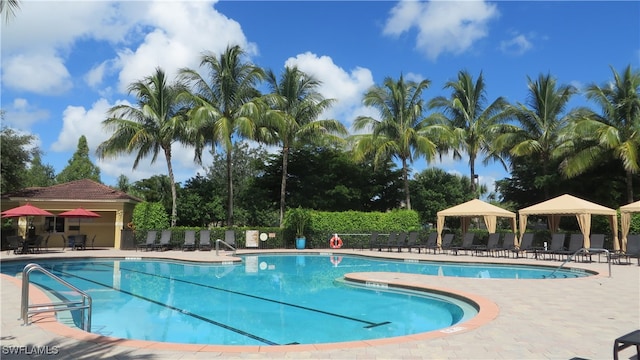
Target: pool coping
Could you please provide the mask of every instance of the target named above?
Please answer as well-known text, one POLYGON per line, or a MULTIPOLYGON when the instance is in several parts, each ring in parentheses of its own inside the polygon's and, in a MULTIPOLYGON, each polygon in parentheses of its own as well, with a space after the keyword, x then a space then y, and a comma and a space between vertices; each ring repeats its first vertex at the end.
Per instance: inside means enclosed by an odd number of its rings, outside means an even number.
MULTIPOLYGON (((390 287, 430 293, 431 292, 452 297, 472 304, 478 312, 474 317, 466 321, 441 329, 422 333, 386 338, 341 342, 310 344, 280 345, 276 346, 270 345, 244 345, 240 346, 230 345, 190 344, 129 339, 112 337, 89 333, 77 328, 70 327, 59 321, 53 313, 43 313, 32 316, 30 324, 55 334, 81 341, 104 344, 116 344, 120 346, 154 350, 174 350, 190 352, 225 352, 230 353, 245 352, 294 352, 333 349, 343 349, 375 346, 439 338, 476 329, 490 322, 498 316, 499 308, 494 302, 477 295, 443 287, 426 286, 414 281, 402 279, 404 273, 371 272, 345 273, 344 280, 359 283, 369 283, 384 284, 390 287), (392 279, 383 279, 384 274, 393 275, 392 279)), ((46 293, 35 285, 29 284, 29 302, 37 304, 46 304, 52 302, 46 293)), ((0 275, 21 289, 22 279, 4 274, 0 275)), ((151 258, 155 260, 172 260, 163 258, 151 258)), ((8 262, 14 260, 4 260, 8 262)))

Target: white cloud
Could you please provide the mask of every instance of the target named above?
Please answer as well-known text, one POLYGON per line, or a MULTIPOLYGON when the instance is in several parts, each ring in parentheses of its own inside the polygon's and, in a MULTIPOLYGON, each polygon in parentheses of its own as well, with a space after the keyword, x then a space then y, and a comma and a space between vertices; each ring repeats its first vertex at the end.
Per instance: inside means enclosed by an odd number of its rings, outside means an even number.
POLYGON ((329 56, 319 56, 309 52, 295 56, 286 60, 285 66, 296 66, 302 71, 322 81, 319 91, 325 98, 335 99, 339 100, 321 117, 339 119, 348 127, 357 116, 364 115, 370 115, 372 111, 362 105, 362 99, 364 92, 374 85, 373 75, 369 69, 358 67, 349 72, 337 66, 329 56))
POLYGON ((504 53, 519 56, 532 49, 533 45, 529 39, 525 35, 521 34, 516 34, 513 38, 500 42, 500 50, 504 53))
POLYGON ((70 75, 64 64, 64 60, 56 56, 49 56, 40 54, 7 56, 9 57, 3 61, 3 81, 5 86, 22 91, 26 91, 38 94, 55 95, 59 95, 64 93, 72 88, 72 83, 70 75))
POLYGON ((471 48, 474 43, 488 35, 488 21, 498 17, 499 13, 495 4, 489 4, 484 1, 432 1, 428 2, 406 1, 401 1, 393 8, 385 26, 383 33, 387 35, 398 36, 413 28, 417 28, 416 47, 430 59, 435 60, 443 53, 461 54, 471 48))
POLYGON ((30 105, 26 99, 22 98, 16 98, 11 105, 4 105, 3 109, 5 112, 3 120, 3 124, 12 128, 28 132, 33 125, 39 122, 43 122, 50 117, 49 112, 30 105))

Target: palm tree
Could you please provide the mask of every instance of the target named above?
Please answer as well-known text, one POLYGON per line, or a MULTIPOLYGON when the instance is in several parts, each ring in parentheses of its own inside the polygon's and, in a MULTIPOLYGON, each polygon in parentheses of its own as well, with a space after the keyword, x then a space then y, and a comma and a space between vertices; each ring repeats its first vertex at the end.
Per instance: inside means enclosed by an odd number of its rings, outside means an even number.
POLYGON ((552 180, 549 175, 553 172, 550 165, 554 156, 554 149, 559 146, 561 132, 570 122, 572 112, 566 113, 566 107, 571 98, 578 91, 571 85, 558 85, 555 78, 548 74, 544 75, 540 74, 535 82, 528 76, 528 95, 526 104, 519 103, 515 105, 508 105, 505 111, 509 116, 516 119, 518 124, 507 132, 498 136, 494 142, 494 147, 508 149, 510 155, 516 157, 531 157, 537 159, 543 172, 539 176, 545 199, 550 198, 549 185, 552 180))
POLYGON ((482 162, 486 164, 491 160, 500 161, 506 169, 506 165, 501 155, 492 144, 493 139, 499 134, 505 131, 505 123, 507 119, 503 110, 507 103, 501 96, 493 101, 489 106, 485 107, 486 99, 486 89, 484 79, 481 72, 475 84, 472 76, 466 71, 459 71, 457 81, 448 81, 443 88, 453 90, 449 98, 440 96, 431 100, 428 107, 442 109, 444 117, 446 118, 455 139, 453 150, 455 158, 460 158, 462 151, 469 156, 470 175, 472 192, 476 195, 476 182, 475 161, 480 154, 486 154, 482 162))
POLYGON ((214 147, 220 142, 226 154, 227 172, 227 226, 233 226, 233 202, 232 157, 234 139, 243 138, 255 139, 260 137, 260 132, 265 130, 257 125, 263 114, 258 98, 260 94, 256 88, 257 83, 264 78, 264 71, 251 63, 241 61, 244 53, 238 45, 229 47, 218 57, 212 54, 203 55, 200 66, 205 66, 208 71, 208 79, 203 78, 197 71, 189 69, 182 69, 181 76, 193 85, 193 99, 195 106, 190 113, 190 117, 199 131, 198 136, 191 139, 196 146, 196 155, 199 157, 204 146, 208 144, 214 147))
POLYGON ((576 122, 571 134, 585 146, 568 157, 563 164, 562 169, 565 175, 572 177, 579 175, 594 166, 609 158, 614 158, 620 161, 626 173, 626 179, 627 199, 628 203, 633 202, 633 175, 640 171, 640 71, 632 69, 630 64, 620 76, 613 67, 613 81, 600 86, 593 84, 589 85, 586 91, 587 98, 593 101, 601 107, 601 114, 591 113, 581 117, 576 122))
POLYGON ((164 155, 171 184, 172 203, 171 220, 171 226, 175 226, 177 217, 176 194, 176 187, 172 164, 172 144, 177 141, 187 143, 188 125, 184 100, 186 89, 179 81, 168 85, 164 70, 156 68, 155 74, 133 83, 128 88, 129 94, 134 94, 137 98, 137 106, 125 105, 116 105, 108 111, 109 118, 103 121, 103 127, 108 131, 112 131, 113 135, 98 146, 96 153, 99 158, 114 157, 119 154, 137 152, 133 165, 133 169, 137 168, 140 161, 152 153, 151 163, 155 162, 161 150, 164 155))
POLYGON ((414 159, 424 155, 428 162, 436 156, 439 131, 443 129, 432 123, 433 118, 423 118, 424 102, 422 95, 423 91, 430 85, 430 81, 425 79, 419 82, 407 81, 402 76, 396 81, 389 77, 385 78, 382 86, 374 86, 364 96, 364 104, 378 110, 382 119, 378 120, 368 116, 359 116, 354 122, 353 126, 356 131, 367 129, 373 131, 369 134, 354 135, 354 155, 357 160, 361 160, 370 154, 374 154, 374 164, 380 164, 391 158, 398 158, 401 162, 406 208, 411 209, 409 186, 409 171, 408 164, 413 162, 414 159))
POLYGON ((306 141, 313 142, 321 138, 330 140, 338 143, 341 139, 333 134, 346 135, 347 130, 339 121, 331 119, 316 120, 321 113, 332 105, 334 99, 325 99, 316 89, 322 84, 313 77, 306 74, 295 67, 286 67, 278 80, 275 74, 269 69, 266 79, 273 93, 265 96, 266 101, 270 104, 271 109, 275 110, 280 120, 276 129, 278 142, 282 145, 282 173, 280 197, 280 226, 283 222, 286 200, 286 193, 288 158, 291 150, 299 141, 306 141))
POLYGON ((10 18, 15 17, 15 15, 16 11, 20 9, 20 1, 18 0, 0 0, 0 14, 4 14, 5 20, 5 22, 9 22, 10 18))

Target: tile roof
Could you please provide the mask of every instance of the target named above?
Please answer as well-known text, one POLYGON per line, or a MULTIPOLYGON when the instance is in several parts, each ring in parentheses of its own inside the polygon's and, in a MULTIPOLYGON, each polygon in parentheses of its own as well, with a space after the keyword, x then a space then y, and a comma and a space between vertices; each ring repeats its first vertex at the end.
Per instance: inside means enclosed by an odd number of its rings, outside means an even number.
POLYGON ((139 202, 143 200, 89 179, 83 179, 46 187, 32 187, 1 195, 5 199, 11 199, 22 198, 26 199, 73 200, 129 200, 139 202))

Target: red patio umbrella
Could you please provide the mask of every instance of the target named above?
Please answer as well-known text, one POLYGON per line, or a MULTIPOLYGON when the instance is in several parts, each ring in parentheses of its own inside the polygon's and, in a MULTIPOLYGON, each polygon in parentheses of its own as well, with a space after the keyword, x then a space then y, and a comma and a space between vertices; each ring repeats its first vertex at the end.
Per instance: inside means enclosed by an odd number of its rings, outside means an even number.
POLYGON ((61 217, 76 218, 94 218, 101 217, 100 215, 94 212, 85 209, 81 207, 69 211, 63 212, 57 215, 57 216, 61 217))
POLYGON ((53 214, 47 211, 34 206, 29 203, 15 208, 13 208, 5 211, 1 213, 2 218, 19 217, 24 216, 54 216, 53 214))

